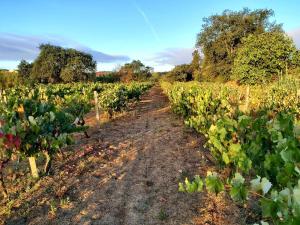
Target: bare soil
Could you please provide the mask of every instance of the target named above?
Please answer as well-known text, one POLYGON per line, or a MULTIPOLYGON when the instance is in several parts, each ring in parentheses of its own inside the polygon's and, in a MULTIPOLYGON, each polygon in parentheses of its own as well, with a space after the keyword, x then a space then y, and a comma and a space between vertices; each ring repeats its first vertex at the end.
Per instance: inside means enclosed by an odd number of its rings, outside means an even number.
POLYGON ((26 193, 13 203, 12 212, 7 216, 2 218, 2 222, 6 224, 55 224, 62 225, 66 224, 131 225, 156 225, 160 224, 185 225, 237 225, 249 223, 247 210, 234 204, 224 192, 217 197, 206 193, 187 194, 178 192, 178 183, 186 177, 192 177, 196 174, 205 175, 208 170, 218 170, 210 159, 208 151, 203 148, 204 139, 191 130, 185 127, 182 120, 171 112, 168 101, 159 87, 153 87, 143 98, 126 113, 101 125, 97 124, 94 113, 89 114, 87 120, 90 127, 89 133, 91 137, 87 139, 81 136, 77 138, 77 143, 65 149, 65 156, 63 160, 57 159, 54 163, 51 175, 42 178, 26 193))

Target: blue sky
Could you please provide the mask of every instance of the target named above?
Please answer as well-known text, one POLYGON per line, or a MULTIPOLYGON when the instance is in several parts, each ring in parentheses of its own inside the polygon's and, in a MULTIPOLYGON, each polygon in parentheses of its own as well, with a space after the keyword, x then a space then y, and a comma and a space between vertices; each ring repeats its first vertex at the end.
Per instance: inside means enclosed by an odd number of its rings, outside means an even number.
POLYGON ((274 20, 283 24, 284 29, 295 39, 298 47, 300 46, 300 18, 298 14, 300 10, 299 1, 293 0, 285 1, 281 0, 251 0, 247 1, 227 0, 212 0, 208 1, 198 0, 94 0, 0 0, 0 68, 14 69, 21 59, 33 60, 38 53, 37 46, 41 43, 49 43, 76 48, 92 53, 98 63, 98 70, 111 70, 131 59, 140 59, 146 64, 152 66, 158 71, 168 70, 177 64, 186 63, 191 60, 191 53, 194 47, 197 33, 201 30, 202 18, 221 12, 226 9, 237 10, 247 7, 251 9, 266 8, 273 9, 275 13, 274 20))

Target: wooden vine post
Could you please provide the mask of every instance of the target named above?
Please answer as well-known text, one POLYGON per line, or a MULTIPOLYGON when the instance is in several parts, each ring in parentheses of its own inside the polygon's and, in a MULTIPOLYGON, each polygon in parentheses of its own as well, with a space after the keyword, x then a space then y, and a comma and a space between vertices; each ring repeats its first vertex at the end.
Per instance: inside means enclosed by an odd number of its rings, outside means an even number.
POLYGON ((36 160, 35 157, 28 157, 29 161, 30 169, 31 169, 31 173, 33 178, 39 178, 39 174, 38 169, 36 164, 36 160))
POLYGON ((0 101, 4 101, 2 102, 7 103, 7 99, 5 93, 6 95, 5 90, 1 90, 0 88, 0 101))
POLYGON ((249 84, 246 89, 245 104, 245 112, 248 112, 249 104, 249 97, 250 91, 249 84))
POLYGON ((95 104, 96 118, 99 122, 100 119, 99 112, 98 99, 98 95, 97 91, 94 91, 94 100, 95 104))
MULTIPOLYGON (((34 156, 30 156, 29 158, 28 156, 29 164, 31 172, 33 178, 39 178, 39 173, 36 163, 36 158, 34 156)), ((25 119, 25 113, 24 106, 22 105, 20 105, 17 110, 18 114, 19 114, 20 118, 25 119)))

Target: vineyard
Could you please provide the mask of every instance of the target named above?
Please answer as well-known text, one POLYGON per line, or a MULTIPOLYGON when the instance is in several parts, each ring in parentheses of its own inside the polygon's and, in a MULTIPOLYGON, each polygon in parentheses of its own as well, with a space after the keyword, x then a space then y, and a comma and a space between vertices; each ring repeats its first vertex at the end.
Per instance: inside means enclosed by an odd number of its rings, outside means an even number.
POLYGON ((153 218, 153 223, 178 224, 193 218, 189 224, 205 224, 211 221, 216 224, 259 224, 290 225, 299 224, 300 212, 300 155, 298 151, 300 146, 300 96, 300 85, 297 80, 286 78, 267 86, 238 86, 234 83, 178 82, 171 83, 162 81, 159 86, 149 82, 115 83, 86 83, 38 85, 31 88, 24 86, 7 89, 1 92, 1 126, 0 130, 1 150, 1 220, 14 224, 28 224, 20 217, 38 224, 47 217, 47 224, 58 223, 63 225, 66 218, 74 223, 84 223, 89 217, 78 217, 81 208, 85 207, 90 217, 94 218, 97 213, 106 212, 110 217, 101 214, 97 218, 105 224, 142 224, 149 220, 145 216, 153 218), (86 201, 74 196, 75 190, 84 196, 90 193, 100 193, 86 201), (64 211, 73 204, 77 206, 69 212, 64 211), (123 205, 129 209, 120 216, 123 205), (185 215, 178 216, 181 209, 185 210, 185 215), (242 214, 246 219, 242 222, 238 219, 242 214), (94 185, 95 179, 101 179, 100 183, 94 185), (119 192, 128 197, 120 199, 119 192), (194 208, 200 208, 202 213, 195 212, 194 208), (105 117, 107 125, 100 121, 105 117), (146 188, 140 188, 141 181, 146 188), (183 120, 176 118, 177 113, 183 120), (156 201, 149 201, 155 196, 156 201), (102 203, 91 203, 98 200, 102 203), (150 89, 150 94, 145 94, 150 89))
MULTIPOLYGON (((76 84, 39 85, 33 88, 23 86, 2 91, 0 98, 0 145, 1 149, 0 156, 0 184, 2 192, 1 198, 7 201, 17 194, 13 192, 22 192, 22 190, 7 189, 7 186, 13 186, 17 180, 22 180, 20 177, 21 172, 16 169, 22 161, 28 160, 32 178, 37 179, 41 176, 49 175, 52 159, 60 152, 62 148, 73 143, 72 134, 83 132, 88 139, 87 128, 85 121, 85 117, 94 107, 99 112, 107 113, 111 118, 114 114, 125 110, 133 101, 138 101, 143 93, 151 87, 151 83, 112 84, 84 83, 75 83, 76 84), (37 167, 36 160, 44 157, 44 164, 42 169, 37 167)), ((26 174, 24 174, 22 182, 26 182, 26 174)), ((26 189, 26 184, 22 186, 26 189)), ((29 178, 28 182, 32 182, 29 178)))
POLYGON ((296 15, 300 9, 299 1, 224 1, 149 1, 141 0, 119 1, 62 1, 56 0, 34 1, 12 1, 1 1, 0 26, 0 225, 300 225, 300 25, 296 15))
POLYGON ((300 104, 299 83, 293 80, 283 80, 267 87, 258 86, 246 87, 223 84, 201 83, 194 82, 190 83, 162 83, 162 87, 169 98, 174 112, 182 116, 186 125, 194 129, 206 137, 206 146, 211 153, 220 169, 215 171, 207 171, 206 177, 195 176, 192 180, 186 178, 184 182, 179 183, 179 191, 189 193, 202 192, 205 187, 208 192, 218 194, 224 191, 228 192, 233 200, 247 207, 247 201, 252 198, 258 201, 262 210, 263 224, 300 224, 300 200, 299 196, 300 186, 300 158, 299 149, 300 145, 299 108, 300 104))
POLYGON ((297 1, 282 2, 278 1, 149 1, 142 0, 122 1, 72 1, 47 0, 39 1, 1 1, 0 50, 0 225, 247 225, 300 225, 300 26, 296 16, 300 5, 297 1))

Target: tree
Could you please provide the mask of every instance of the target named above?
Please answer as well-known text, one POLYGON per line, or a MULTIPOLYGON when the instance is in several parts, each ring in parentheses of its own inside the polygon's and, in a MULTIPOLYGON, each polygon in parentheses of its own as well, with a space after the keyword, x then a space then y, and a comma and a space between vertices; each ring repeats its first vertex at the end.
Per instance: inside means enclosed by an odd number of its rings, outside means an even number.
POLYGON ((79 52, 75 50, 71 49, 67 51, 67 63, 61 72, 60 77, 64 82, 72 82, 85 81, 94 80, 95 78, 95 68, 96 66, 94 61, 93 60, 91 55, 79 52))
POLYGON ((173 81, 180 81, 182 82, 187 81, 191 81, 193 78, 193 73, 192 68, 190 64, 181 64, 183 65, 178 65, 174 67, 174 69, 167 73, 165 77, 166 80, 173 81))
POLYGON ((193 79, 196 80, 200 80, 201 72, 201 67, 200 69, 201 63, 200 65, 201 61, 201 58, 199 53, 197 49, 195 50, 194 50, 193 54, 193 58, 191 64, 191 68, 193 75, 193 79))
POLYGON ((32 79, 44 83, 49 83, 68 82, 86 80, 90 79, 95 77, 96 63, 93 59, 91 55, 74 49, 65 49, 61 47, 48 44, 40 45, 40 54, 34 62, 31 74, 32 79))
POLYGON ((238 49, 233 68, 232 73, 232 78, 237 80, 241 83, 246 83, 250 84, 263 83, 279 76, 279 75, 287 73, 288 68, 293 65, 293 60, 296 55, 296 48, 293 42, 285 33, 272 32, 255 35, 250 35, 242 40, 242 46, 238 49))
POLYGON ((220 15, 214 15, 203 19, 204 23, 201 32, 198 34, 196 46, 201 48, 204 54, 203 71, 207 77, 214 78, 221 75, 225 80, 229 79, 232 66, 237 50, 241 43, 242 38, 246 37, 250 34, 258 34, 266 32, 276 31, 281 32, 281 25, 269 22, 269 18, 274 14, 272 10, 265 9, 252 11, 246 8, 237 12, 226 10, 220 15))
POLYGON ((30 78, 30 76, 32 68, 33 65, 25 60, 21 60, 21 61, 18 66, 18 72, 21 80, 24 82, 28 81, 30 78))
POLYGON ((127 63, 120 68, 119 72, 121 80, 121 81, 126 82, 133 81, 139 81, 146 80, 150 78, 153 71, 153 68, 146 66, 139 60, 133 60, 131 63, 127 63))
POLYGON ((61 80, 60 75, 61 71, 66 64, 66 57, 64 49, 62 47, 50 45, 51 44, 43 44, 39 46, 40 52, 38 58, 34 61, 31 75, 32 79, 42 83, 54 83, 61 82, 61 80))
POLYGON ((300 67, 300 50, 296 50, 293 56, 292 62, 293 66, 294 67, 300 67))

